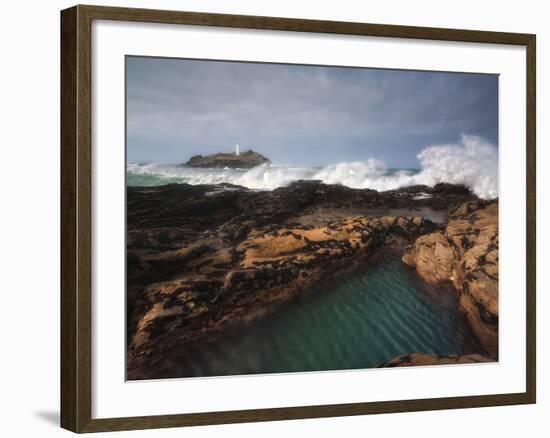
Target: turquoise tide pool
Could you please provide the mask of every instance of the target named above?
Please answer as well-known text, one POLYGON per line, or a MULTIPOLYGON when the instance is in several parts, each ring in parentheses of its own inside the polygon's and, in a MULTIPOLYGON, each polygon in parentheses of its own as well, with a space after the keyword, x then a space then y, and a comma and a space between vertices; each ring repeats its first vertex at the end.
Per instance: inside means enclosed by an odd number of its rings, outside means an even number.
POLYGON ((458 308, 457 294, 450 286, 432 287, 422 282, 412 269, 404 265, 396 251, 387 251, 376 255, 353 272, 340 278, 326 281, 289 303, 267 318, 250 324, 243 329, 233 331, 193 349, 179 352, 176 365, 165 371, 167 376, 190 377, 295 372, 367 368, 375 367, 397 355, 416 352, 432 353, 441 355, 474 353, 481 351, 458 308))

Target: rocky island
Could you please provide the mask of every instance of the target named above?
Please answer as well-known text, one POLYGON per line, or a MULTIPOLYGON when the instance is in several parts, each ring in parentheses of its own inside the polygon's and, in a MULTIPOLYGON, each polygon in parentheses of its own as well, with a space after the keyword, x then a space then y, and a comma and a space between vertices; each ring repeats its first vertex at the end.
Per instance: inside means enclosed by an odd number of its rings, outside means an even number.
POLYGON ((269 163, 269 159, 258 153, 250 150, 240 153, 218 153, 206 156, 198 155, 193 156, 184 164, 185 166, 203 168, 227 168, 250 169, 259 165, 269 163))
POLYGON ((468 363, 495 360, 498 356, 497 336, 498 332, 498 205, 497 201, 482 201, 463 186, 439 184, 433 187, 415 186, 383 192, 324 184, 318 181, 298 181, 288 186, 265 192, 252 191, 239 186, 174 184, 157 187, 128 187, 127 240, 128 297, 127 301, 128 379, 137 379, 175 376, 170 371, 177 350, 221 336, 228 331, 272 314, 295 297, 305 293, 329 276, 340 276, 369 261, 370 257, 385 248, 393 248, 401 253, 405 264, 412 267, 427 284, 452 284, 458 294, 457 302, 481 345, 480 349, 467 356, 452 356, 440 358, 422 351, 406 351, 406 355, 388 360, 383 366, 400 366, 413 364, 468 363))

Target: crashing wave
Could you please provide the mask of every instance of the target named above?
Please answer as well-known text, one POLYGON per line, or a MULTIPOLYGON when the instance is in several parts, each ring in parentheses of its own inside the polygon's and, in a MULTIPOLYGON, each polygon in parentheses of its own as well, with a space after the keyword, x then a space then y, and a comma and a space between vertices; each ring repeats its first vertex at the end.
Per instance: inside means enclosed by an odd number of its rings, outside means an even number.
POLYGON ((463 135, 460 142, 456 144, 430 146, 417 154, 421 167, 418 171, 388 169, 382 161, 373 159, 332 164, 322 168, 281 166, 269 164, 261 165, 249 170, 239 169, 202 169, 175 165, 154 163, 142 165, 129 163, 127 167, 128 185, 156 185, 177 182, 192 184, 214 184, 229 183, 246 187, 252 189, 269 190, 284 186, 301 179, 310 180, 320 180, 328 184, 340 184, 353 188, 368 188, 381 191, 419 184, 431 186, 443 182, 466 185, 480 198, 488 199, 498 197, 498 152, 496 148, 478 136, 463 135))

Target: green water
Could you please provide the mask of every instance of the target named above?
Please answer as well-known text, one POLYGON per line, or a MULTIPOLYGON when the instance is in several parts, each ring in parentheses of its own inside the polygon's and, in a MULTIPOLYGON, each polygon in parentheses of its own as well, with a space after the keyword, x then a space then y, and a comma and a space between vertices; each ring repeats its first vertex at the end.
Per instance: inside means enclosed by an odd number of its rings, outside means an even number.
POLYGON ((461 354, 481 351, 458 309, 456 292, 449 287, 430 287, 423 283, 411 269, 402 264, 399 254, 387 252, 377 255, 354 272, 341 279, 326 281, 282 308, 266 319, 250 323, 246 328, 234 331, 192 350, 180 352, 175 365, 164 373, 166 377, 214 376, 265 373, 296 372, 374 367, 397 355, 415 352, 433 353, 443 355, 456 353, 461 354))
POLYGON ((183 183, 186 181, 184 179, 176 176, 170 177, 159 175, 151 173, 139 174, 140 173, 127 172, 126 181, 128 186, 146 187, 177 183, 183 183))

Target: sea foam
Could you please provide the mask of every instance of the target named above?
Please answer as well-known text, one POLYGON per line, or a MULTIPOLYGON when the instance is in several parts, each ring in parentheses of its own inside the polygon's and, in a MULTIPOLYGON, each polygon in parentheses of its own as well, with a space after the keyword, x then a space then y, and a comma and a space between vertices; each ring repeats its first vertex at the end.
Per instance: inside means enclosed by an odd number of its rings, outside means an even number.
POLYGON ((371 158, 363 161, 343 162, 332 164, 322 168, 286 166, 267 164, 261 165, 249 170, 239 169, 208 169, 194 168, 170 164, 153 163, 140 165, 131 163, 127 164, 128 185, 157 185, 175 182, 182 182, 190 184, 212 184, 229 183, 243 186, 251 189, 270 190, 287 185, 300 179, 311 180, 320 180, 328 184, 340 184, 354 188, 367 188, 383 191, 419 184, 431 186, 441 182, 466 185, 478 196, 485 199, 498 197, 498 152, 496 147, 477 136, 463 135, 459 143, 427 147, 418 154, 421 170, 401 170, 389 169, 382 161, 371 158))

